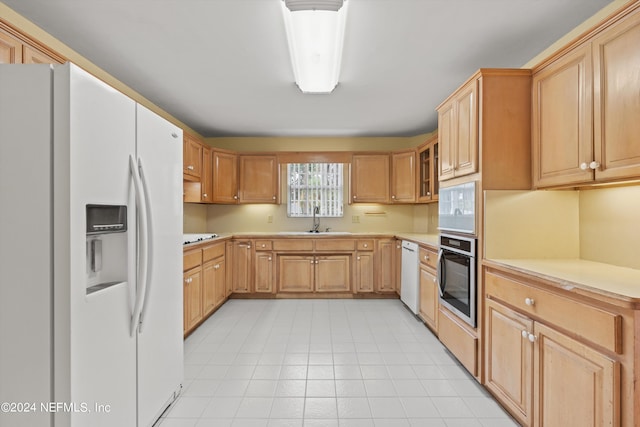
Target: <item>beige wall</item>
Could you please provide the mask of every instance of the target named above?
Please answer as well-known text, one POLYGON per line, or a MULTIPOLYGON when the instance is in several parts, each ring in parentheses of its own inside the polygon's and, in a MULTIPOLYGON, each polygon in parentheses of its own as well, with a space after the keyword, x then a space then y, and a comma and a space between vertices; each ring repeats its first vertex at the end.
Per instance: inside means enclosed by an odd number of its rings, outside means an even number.
POLYGON ((640 185, 635 186, 588 190, 580 191, 580 244, 581 258, 631 268, 640 269, 640 185))
POLYGON ((631 268, 640 269, 640 250, 637 245, 640 239, 640 185, 623 187, 599 188, 576 191, 485 191, 485 257, 494 259, 561 258, 577 258, 631 268))

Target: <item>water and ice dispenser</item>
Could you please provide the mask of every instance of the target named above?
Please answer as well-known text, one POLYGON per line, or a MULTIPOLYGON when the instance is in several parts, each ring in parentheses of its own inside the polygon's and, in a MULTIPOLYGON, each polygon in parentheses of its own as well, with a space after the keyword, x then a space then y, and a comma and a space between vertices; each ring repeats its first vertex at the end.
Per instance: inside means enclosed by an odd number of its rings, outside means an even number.
POLYGON ((127 253, 128 249, 127 205, 109 205, 87 204, 86 209, 87 283, 87 295, 127 281, 128 273, 127 253))

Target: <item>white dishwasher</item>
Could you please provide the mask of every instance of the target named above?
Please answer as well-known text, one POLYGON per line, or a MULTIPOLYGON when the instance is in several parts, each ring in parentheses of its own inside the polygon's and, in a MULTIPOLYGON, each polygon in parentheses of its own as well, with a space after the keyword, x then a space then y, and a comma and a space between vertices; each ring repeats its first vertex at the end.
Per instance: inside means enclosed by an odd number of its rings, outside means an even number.
POLYGON ((408 241, 402 241, 401 281, 401 300, 414 314, 418 314, 419 282, 419 261, 418 244, 408 241))

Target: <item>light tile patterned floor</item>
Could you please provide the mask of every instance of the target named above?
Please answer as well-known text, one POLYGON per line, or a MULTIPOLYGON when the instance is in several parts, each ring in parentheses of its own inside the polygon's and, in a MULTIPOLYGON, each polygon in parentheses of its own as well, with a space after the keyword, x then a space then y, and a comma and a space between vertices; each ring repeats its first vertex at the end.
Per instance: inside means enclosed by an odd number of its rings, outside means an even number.
POLYGON ((428 329, 411 314, 399 300, 230 300, 224 305, 185 341, 185 380, 183 394, 158 423, 159 427, 366 427, 370 426, 473 427, 498 427, 518 425, 456 361, 428 329))

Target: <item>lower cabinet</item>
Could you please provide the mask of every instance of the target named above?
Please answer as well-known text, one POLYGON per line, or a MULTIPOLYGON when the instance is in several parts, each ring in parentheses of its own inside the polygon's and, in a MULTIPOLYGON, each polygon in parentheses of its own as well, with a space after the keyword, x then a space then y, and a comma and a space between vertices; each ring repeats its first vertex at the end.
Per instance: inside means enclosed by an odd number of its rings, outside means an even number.
POLYGON ((187 332, 193 328, 201 319, 203 314, 202 307, 202 271, 199 265, 198 267, 185 272, 184 273, 184 301, 183 324, 183 332, 187 332))
POLYGON ((419 315, 422 319, 431 329, 437 333, 438 329, 438 317, 439 303, 438 286, 436 282, 436 277, 433 271, 421 263, 419 273, 420 273, 419 282, 419 315))
POLYGON ((373 292, 374 288, 374 256, 373 252, 362 252, 358 251, 356 255, 355 266, 355 287, 354 292, 361 293, 373 292))
MULTIPOLYGON (((488 297, 485 306, 485 385, 523 426, 621 426, 621 366, 615 355, 615 351, 610 355, 589 343, 589 335, 581 339, 560 331, 568 326, 562 323, 554 325, 532 318, 535 313, 544 312, 546 305, 553 305, 553 309, 561 309, 573 302, 559 296, 557 303, 547 297, 530 298, 535 289, 492 273, 485 272, 488 297), (498 293, 507 301, 497 300, 498 293), (519 303, 526 308, 519 309, 519 303)), ((574 302, 593 311, 593 315, 580 318, 583 324, 594 323, 591 330, 602 329, 604 322, 592 319, 603 313, 601 309, 574 302)))
POLYGON ((183 254, 183 331, 185 335, 189 333, 227 299, 227 275, 225 251, 225 243, 216 243, 206 246, 200 246, 195 249, 186 250, 183 254))
POLYGON ((327 255, 323 256, 305 255, 278 255, 278 292, 351 292, 351 255, 327 255))
POLYGON ((247 293, 252 292, 251 279, 252 281, 252 260, 251 241, 233 241, 233 266, 232 279, 233 283, 232 292, 237 293, 247 293))
POLYGON ((274 274, 273 261, 273 254, 270 252, 256 252, 255 257, 255 292, 266 293, 272 293, 273 291, 274 274))
POLYGON ((396 292, 396 270, 397 268, 395 252, 395 239, 378 240, 377 255, 377 261, 378 275, 376 283, 378 292, 396 292))

